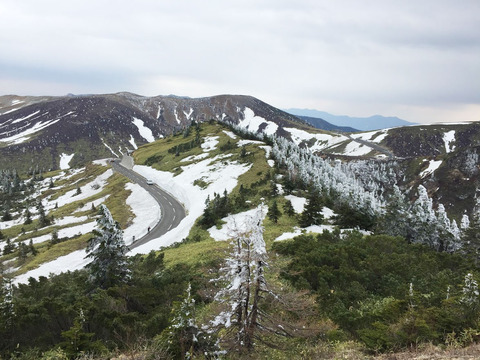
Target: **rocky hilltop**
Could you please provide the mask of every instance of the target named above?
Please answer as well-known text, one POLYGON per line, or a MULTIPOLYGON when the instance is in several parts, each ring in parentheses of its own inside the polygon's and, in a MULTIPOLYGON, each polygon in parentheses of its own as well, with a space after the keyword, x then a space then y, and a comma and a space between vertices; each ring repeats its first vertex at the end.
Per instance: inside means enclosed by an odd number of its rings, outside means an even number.
POLYGON ((287 126, 308 128, 303 121, 250 96, 224 95, 194 99, 185 97, 167 96, 145 97, 129 93, 116 93, 118 94, 53 97, 23 97, 11 95, 0 97, 0 168, 8 167, 12 162, 24 169, 34 165, 50 169, 58 168, 62 154, 75 154, 70 165, 75 166, 99 158, 118 156, 141 145, 174 133, 186 127, 193 121, 203 122, 212 119, 230 122, 236 124, 242 121, 257 123, 255 131, 264 131, 270 122, 269 134, 287 135, 282 128, 287 126))

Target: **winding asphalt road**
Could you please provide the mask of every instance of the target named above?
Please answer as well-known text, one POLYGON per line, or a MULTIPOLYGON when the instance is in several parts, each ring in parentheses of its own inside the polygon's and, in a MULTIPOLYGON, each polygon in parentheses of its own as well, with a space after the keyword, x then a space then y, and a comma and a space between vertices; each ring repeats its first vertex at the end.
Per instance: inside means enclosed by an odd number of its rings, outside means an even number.
POLYGON ((128 246, 131 250, 163 235, 177 226, 185 216, 185 210, 181 203, 172 196, 163 190, 156 184, 151 185, 147 184, 147 179, 130 169, 122 165, 125 159, 121 163, 117 161, 111 162, 112 169, 125 176, 142 187, 149 192, 158 203, 161 209, 161 217, 159 222, 144 236, 138 239, 128 246))

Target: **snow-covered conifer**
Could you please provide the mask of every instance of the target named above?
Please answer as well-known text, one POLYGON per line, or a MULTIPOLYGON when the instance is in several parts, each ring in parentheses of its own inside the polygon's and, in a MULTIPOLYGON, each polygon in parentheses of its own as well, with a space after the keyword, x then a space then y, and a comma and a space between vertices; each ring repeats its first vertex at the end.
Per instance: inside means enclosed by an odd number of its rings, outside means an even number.
POLYGON ((92 262, 86 265, 90 272, 90 278, 94 284, 103 288, 107 288, 118 284, 127 282, 130 277, 130 272, 126 255, 128 251, 123 238, 123 233, 118 224, 113 218, 110 212, 106 206, 102 204, 100 208, 101 217, 97 221, 97 228, 93 231, 94 235, 89 241, 87 248, 87 257, 92 258, 92 262))
MULTIPOLYGON (((265 216, 265 211, 262 205, 255 215, 249 219, 246 232, 234 228, 233 246, 232 255, 226 260, 226 265, 222 270, 222 275, 218 280, 227 285, 216 294, 216 300, 224 303, 227 309, 221 312, 211 323, 209 327, 212 332, 224 327, 228 330, 222 340, 228 348, 245 349, 251 349, 254 345, 254 340, 262 319, 263 315, 259 308, 262 293, 268 292, 264 274, 267 263, 267 256, 263 234, 263 228, 262 223, 265 216)), ((262 324, 262 329, 267 328, 262 324)))

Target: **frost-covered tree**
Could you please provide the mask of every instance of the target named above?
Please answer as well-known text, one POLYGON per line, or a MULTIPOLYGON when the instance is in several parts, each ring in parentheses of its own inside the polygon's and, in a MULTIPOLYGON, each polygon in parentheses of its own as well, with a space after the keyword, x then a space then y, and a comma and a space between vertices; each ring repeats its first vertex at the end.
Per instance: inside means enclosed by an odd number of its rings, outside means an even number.
POLYGON ((478 282, 474 278, 472 273, 468 273, 465 277, 464 284, 462 290, 462 294, 460 299, 460 303, 464 306, 464 310, 466 317, 472 321, 477 320, 478 316, 478 312, 480 309, 480 303, 478 282))
POLYGON ((100 217, 97 221, 97 228, 93 231, 94 235, 89 241, 87 247, 87 257, 93 260, 87 266, 90 273, 90 278, 93 283, 102 288, 108 288, 112 286, 127 282, 130 277, 130 272, 126 255, 128 249, 124 242, 123 233, 118 224, 113 218, 110 212, 106 206, 102 204, 100 208, 100 217))
POLYGON ((11 279, 7 278, 3 278, 2 282, 2 286, 0 290, 0 317, 2 321, 4 329, 7 333, 13 328, 15 315, 15 311, 13 299, 14 299, 13 294, 13 287, 11 279))
POLYGON ((385 213, 379 220, 378 227, 380 232, 393 236, 397 236, 408 237, 408 229, 409 205, 404 195, 397 185, 393 186, 393 192, 389 198, 385 209, 385 213))
POLYGON ((264 272, 267 265, 267 255, 264 242, 262 221, 265 215, 262 206, 253 217, 249 219, 246 231, 236 230, 232 243, 233 247, 231 255, 226 261, 226 265, 222 270, 222 275, 219 280, 227 285, 216 294, 216 300, 221 302, 227 307, 210 324, 210 330, 226 329, 222 336, 222 342, 226 348, 240 350, 244 349, 249 350, 253 348, 255 339, 259 330, 268 330, 267 326, 262 321, 267 317, 260 308, 260 303, 262 299, 261 293, 268 293, 264 272))
POLYGON ((214 337, 200 329, 196 322, 195 315, 196 310, 195 305, 195 300, 191 293, 191 286, 189 283, 185 295, 182 301, 173 303, 172 316, 171 324, 162 334, 162 339, 166 344, 170 352, 175 358, 186 359, 191 359, 196 358, 198 354, 204 355, 205 353, 210 354, 215 354, 218 350, 214 337))

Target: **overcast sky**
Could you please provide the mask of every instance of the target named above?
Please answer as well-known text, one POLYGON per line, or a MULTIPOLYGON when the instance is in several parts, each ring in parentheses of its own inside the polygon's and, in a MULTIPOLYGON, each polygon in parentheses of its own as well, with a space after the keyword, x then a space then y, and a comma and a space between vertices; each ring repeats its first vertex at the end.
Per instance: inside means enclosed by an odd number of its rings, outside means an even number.
POLYGON ((354 116, 382 115, 399 117, 414 122, 480 120, 480 0, 310 0, 238 0, 175 0, 108 0, 0 0, 0 95, 61 95, 128 91, 148 96, 171 94, 198 97, 222 94, 249 94, 279 108, 307 108, 354 116))

